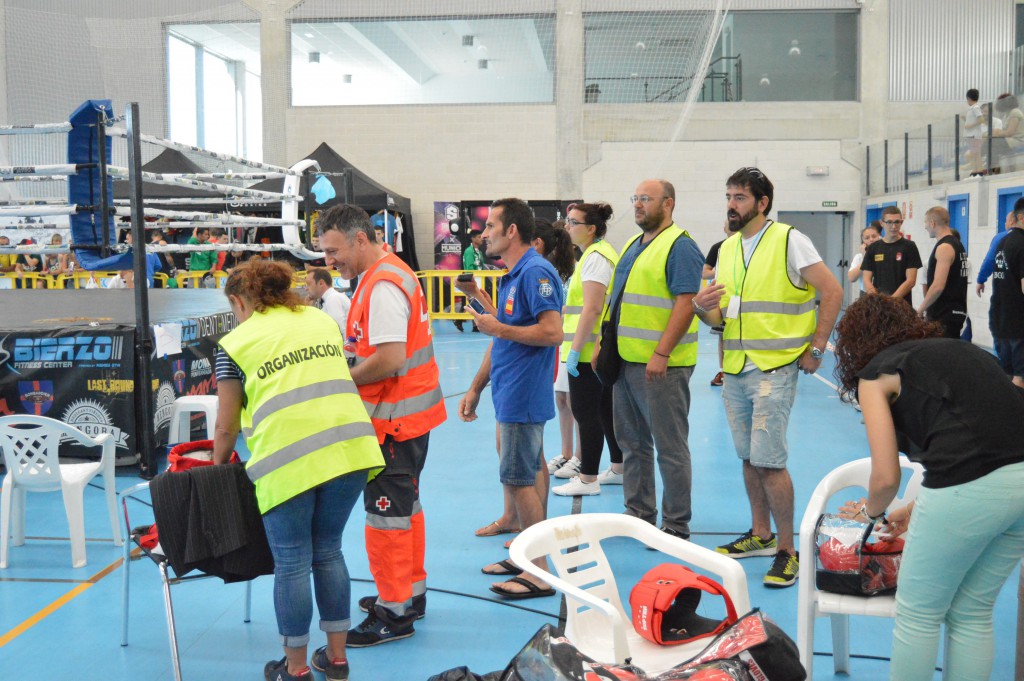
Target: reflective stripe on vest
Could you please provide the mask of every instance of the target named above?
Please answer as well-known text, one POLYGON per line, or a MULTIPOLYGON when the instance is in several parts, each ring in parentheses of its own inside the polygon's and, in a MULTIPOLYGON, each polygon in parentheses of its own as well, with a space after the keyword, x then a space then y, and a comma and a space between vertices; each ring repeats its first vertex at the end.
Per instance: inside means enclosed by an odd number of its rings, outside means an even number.
POLYGON ((377 351, 369 342, 369 314, 373 288, 378 282, 385 281, 395 284, 406 294, 410 309, 405 346, 406 359, 394 376, 359 386, 359 392, 381 444, 389 434, 399 441, 421 436, 445 421, 446 413, 439 383, 439 372, 435 361, 429 316, 420 284, 412 270, 393 254, 388 254, 371 266, 360 280, 349 314, 347 335, 356 338, 356 365, 360 364, 377 351))
MULTIPOLYGON (((644 249, 634 263, 626 281, 622 296, 617 329, 619 354, 626 362, 647 363, 654 354, 658 344, 669 322, 676 299, 668 287, 666 270, 670 251, 678 238, 690 238, 687 232, 679 228, 673 223, 656 236, 644 249)), ((689 328, 669 354, 667 366, 692 366, 696 364, 699 319, 694 315, 689 328)), ((631 240, 622 251, 623 255, 644 234, 640 233, 631 240)))
POLYGON ((254 314, 221 340, 220 344, 245 375, 245 402, 241 415, 242 429, 251 452, 246 471, 254 482, 260 510, 264 513, 279 504, 336 477, 354 472, 382 468, 384 461, 375 434, 343 358, 342 341, 337 324, 325 313, 306 306, 293 311, 282 306, 254 314))
POLYGON ((587 248, 576 267, 569 282, 563 314, 563 343, 560 349, 560 360, 564 362, 567 358, 575 337, 583 309, 584 295, 583 297, 582 265, 591 254, 595 252, 609 261, 613 272, 613 278, 609 281, 601 313, 598 316, 587 340, 580 352, 580 362, 589 362, 593 355, 595 340, 599 335, 601 324, 607 314, 608 294, 611 290, 614 279, 614 269, 618 261, 618 255, 613 247, 604 240, 596 240, 587 248))
POLYGON ((787 266, 788 244, 791 226, 774 221, 766 228, 749 259, 749 263, 744 267, 741 235, 736 234, 728 238, 720 248, 716 281, 726 287, 720 306, 726 310, 733 295, 740 296, 739 316, 735 319, 727 319, 723 333, 724 371, 730 374, 740 374, 749 358, 761 371, 769 371, 793 362, 803 353, 812 339, 816 328, 815 289, 808 284, 802 289, 790 282, 787 266))

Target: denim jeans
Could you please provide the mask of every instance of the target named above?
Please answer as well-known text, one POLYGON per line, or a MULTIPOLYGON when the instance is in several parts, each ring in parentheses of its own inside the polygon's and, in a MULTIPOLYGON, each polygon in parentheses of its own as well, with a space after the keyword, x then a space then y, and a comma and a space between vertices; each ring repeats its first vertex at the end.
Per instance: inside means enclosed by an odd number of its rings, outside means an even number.
POLYGON ((285 647, 302 647, 308 645, 312 611, 312 600, 309 574, 312 570, 321 631, 340 632, 350 629, 350 579, 341 549, 342 533, 351 512, 366 484, 367 471, 360 471, 336 478, 278 505, 263 515, 268 542, 275 562, 274 599, 279 632, 285 647))
POLYGON ((795 362, 767 373, 756 369, 737 375, 725 375, 722 395, 736 451, 739 458, 761 468, 782 469, 786 467, 788 452, 786 434, 790 413, 794 403, 799 372, 795 362))
POLYGON ((895 681, 930 681, 934 675, 941 623, 946 623, 949 639, 946 678, 964 681, 989 679, 993 664, 993 607, 1003 585, 1024 554, 1024 462, 1005 466, 977 480, 946 488, 921 490, 914 506, 898 579, 897 612, 889 677, 895 681))

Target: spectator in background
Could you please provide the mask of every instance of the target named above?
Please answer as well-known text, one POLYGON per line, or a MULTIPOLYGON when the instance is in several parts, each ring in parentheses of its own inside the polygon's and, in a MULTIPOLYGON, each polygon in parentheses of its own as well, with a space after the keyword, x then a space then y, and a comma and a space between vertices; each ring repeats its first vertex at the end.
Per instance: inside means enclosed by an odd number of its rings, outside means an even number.
POLYGON ((984 115, 978 102, 979 98, 979 91, 974 88, 970 88, 966 95, 968 110, 965 114, 961 114, 961 120, 964 121, 963 126, 964 134, 968 142, 968 149, 966 153, 966 160, 971 171, 970 177, 983 174, 982 161, 982 147, 987 128, 984 115))
MULTIPOLYGON (((217 254, 214 250, 191 251, 188 264, 188 270, 193 272, 200 271, 209 271, 215 269, 217 258, 217 254)), ((192 236, 188 239, 188 245, 204 245, 209 243, 211 236, 211 230, 207 228, 202 228, 196 227, 193 232, 192 236)))
MULTIPOLYGON (((24 284, 26 273, 39 273, 42 269, 42 256, 38 254, 22 253, 16 257, 15 264, 15 271, 20 276, 21 280, 19 284, 20 288, 27 288, 24 284)), ((33 239, 24 238, 19 242, 19 246, 34 245, 33 239)), ((34 286, 36 288, 44 288, 46 283, 41 279, 36 279, 34 286)))
POLYGON ((997 250, 990 308, 990 328, 996 353, 1004 371, 1018 387, 1024 388, 1024 290, 1024 199, 1019 199, 1014 206, 1015 219, 1013 227, 1007 230, 1008 234, 1001 242, 997 250))
MULTIPOLYGON (((463 253, 463 270, 470 271, 479 271, 485 269, 485 257, 484 252, 483 229, 479 226, 474 224, 471 228, 470 233, 470 243, 463 253)), ((455 326, 461 333, 464 330, 463 325, 463 320, 458 319, 453 321, 455 326)), ((464 303, 459 303, 459 312, 464 311, 464 303)), ((478 333, 478 329, 474 323, 473 331, 478 333)))
POLYGON ((916 283, 918 269, 923 265, 917 247, 911 240, 903 238, 902 227, 904 223, 902 212, 896 206, 886 206, 882 211, 882 222, 885 232, 882 239, 874 242, 867 248, 861 266, 863 274, 864 288, 867 293, 879 293, 903 300, 913 307, 913 288, 916 283))
MULTIPOLYGON (((171 253, 163 253, 160 258, 164 266, 169 277, 174 277, 177 273, 177 269, 171 253)), ((148 230, 150 239, 150 245, 166 246, 167 244, 163 231, 160 229, 148 230)))
POLYGON ((566 484, 552 489, 553 494, 568 496, 600 494, 602 484, 622 484, 623 456, 613 433, 613 391, 611 386, 603 386, 590 363, 602 322, 607 312, 607 295, 618 259, 618 252, 605 239, 608 221, 612 216, 612 207, 605 203, 581 203, 569 206, 567 219, 568 231, 575 245, 583 250, 583 256, 569 282, 563 319, 564 338, 561 353, 568 375, 569 391, 572 414, 578 424, 580 459, 579 473, 566 484), (600 461, 606 441, 610 450, 611 467, 599 473, 600 461))
MULTIPOLYGON (((717 276, 717 268, 718 254, 721 246, 725 240, 724 239, 712 245, 706 258, 702 273, 702 280, 710 282, 717 276)), ((719 370, 709 384, 713 387, 721 387, 724 382, 724 372, 722 371, 723 361, 723 349, 720 329, 713 329, 712 333, 718 335, 718 348, 719 370)), ((731 234, 728 222, 727 220, 723 229, 727 239, 731 234)))
MULTIPOLYGON (((230 272, 240 262, 236 253, 228 251, 217 251, 217 263, 214 269, 225 272, 230 272)), ((217 243, 223 245, 230 245, 230 240, 229 235, 225 233, 217 237, 217 243)))
POLYGON ((959 339, 967 315, 966 306, 968 282, 968 264, 966 251, 960 241, 950 228, 948 211, 941 207, 933 207, 926 212, 924 220, 925 231, 937 241, 929 260, 925 297, 917 310, 922 318, 942 324, 945 338, 959 339))
POLYGON ((1002 126, 992 131, 993 142, 992 151, 995 160, 993 164, 993 173, 1000 172, 1005 168, 1012 169, 1011 157, 1024 145, 1024 115, 1016 97, 1008 93, 1000 94, 994 105, 994 110, 1001 118, 1002 126))
MULTIPOLYGON (((16 269, 16 264, 17 256, 13 254, 0 254, 0 273, 5 273, 14 272, 16 269)), ((0 248, 10 248, 10 240, 7 236, 0 235, 0 248)))
POLYGON ((976 294, 980 298, 985 289, 985 285, 988 279, 993 273, 995 266, 995 258, 1002 241, 1016 225, 1015 211, 1010 211, 1005 218, 1004 230, 997 233, 993 238, 991 242, 987 253, 979 269, 976 284, 976 294))
MULTIPOLYGON (((70 273, 68 262, 68 254, 63 253, 57 254, 45 254, 43 257, 43 267, 42 271, 53 277, 70 273)), ((60 248, 63 244, 62 236, 58 233, 54 233, 51 238, 49 246, 52 248, 60 248)))
POLYGON ((388 242, 386 236, 386 229, 384 225, 375 225, 374 229, 376 238, 379 244, 381 244, 382 250, 387 253, 394 253, 394 249, 388 242))
MULTIPOLYGON (((569 479, 577 475, 580 469, 581 459, 581 452, 578 440, 578 428, 573 417, 569 399, 569 382, 564 361, 559 361, 556 357, 556 364, 553 368, 555 380, 555 403, 558 416, 561 439, 561 455, 552 458, 547 464, 548 472, 558 478, 569 479)), ((576 267, 575 250, 570 237, 564 226, 557 226, 544 219, 536 219, 531 246, 554 266, 560 277, 564 297, 568 283, 576 267)))
POLYGON ((329 272, 322 268, 315 268, 306 272, 306 286, 309 304, 322 310, 334 319, 338 324, 342 334, 345 335, 347 320, 351 304, 349 297, 337 291, 333 285, 333 280, 329 272))
POLYGON ((858 282, 859 286, 860 296, 864 296, 865 290, 861 268, 866 251, 869 246, 881 238, 882 228, 881 222, 876 220, 862 230, 861 235, 861 244, 858 252, 851 262, 847 275, 850 282, 858 282))

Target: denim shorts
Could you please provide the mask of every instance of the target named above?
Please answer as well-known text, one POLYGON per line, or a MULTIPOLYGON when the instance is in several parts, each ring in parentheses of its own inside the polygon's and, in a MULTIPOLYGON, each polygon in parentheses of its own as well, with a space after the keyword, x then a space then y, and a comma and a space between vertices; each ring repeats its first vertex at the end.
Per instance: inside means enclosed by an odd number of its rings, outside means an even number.
POLYGON ((504 485, 518 487, 533 486, 536 481, 536 475, 540 468, 542 457, 544 423, 499 423, 499 480, 504 485))
POLYGON ((994 346, 1000 366, 1006 374, 1012 377, 1017 376, 1017 377, 1024 376, 1024 339, 1017 338, 1013 339, 994 338, 994 346))
POLYGON ((780 469, 785 468, 788 454, 786 436, 790 412, 794 402, 798 376, 798 368, 795 362, 770 372, 763 372, 756 369, 737 375, 725 375, 723 390, 723 399, 738 457, 756 467, 780 469))

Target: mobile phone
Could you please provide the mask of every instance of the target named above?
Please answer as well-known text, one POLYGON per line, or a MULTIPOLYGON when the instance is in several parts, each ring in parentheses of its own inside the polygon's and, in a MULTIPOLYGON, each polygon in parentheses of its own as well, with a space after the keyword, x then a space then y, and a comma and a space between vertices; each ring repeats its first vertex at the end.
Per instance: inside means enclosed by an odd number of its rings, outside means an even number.
POLYGON ((478 301, 474 299, 470 299, 468 305, 479 314, 486 314, 486 311, 483 305, 478 301))
POLYGON ((469 272, 459 274, 456 280, 463 283, 471 283, 474 279, 473 274, 469 272))

